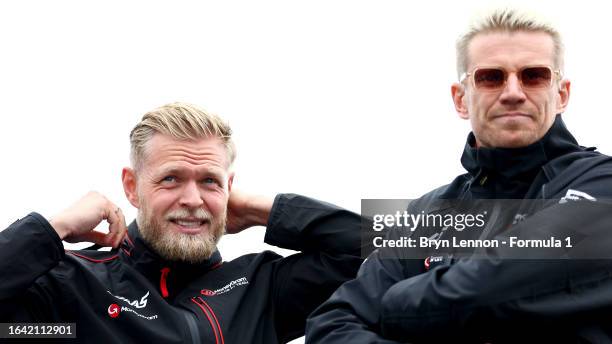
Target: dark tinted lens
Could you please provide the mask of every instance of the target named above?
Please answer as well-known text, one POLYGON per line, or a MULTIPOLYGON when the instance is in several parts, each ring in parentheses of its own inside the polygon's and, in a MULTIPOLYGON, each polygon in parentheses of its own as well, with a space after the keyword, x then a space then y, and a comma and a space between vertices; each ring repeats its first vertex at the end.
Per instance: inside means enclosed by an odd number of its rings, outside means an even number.
POLYGON ((476 88, 491 89, 495 89, 503 86, 505 79, 505 75, 504 71, 500 69, 488 68, 484 68, 482 69, 477 69, 474 73, 474 80, 476 88))
POLYGON ((521 75, 521 79, 523 87, 529 87, 536 88, 545 87, 549 87, 551 83, 552 79, 552 72, 549 68, 545 67, 529 67, 522 70, 521 75))

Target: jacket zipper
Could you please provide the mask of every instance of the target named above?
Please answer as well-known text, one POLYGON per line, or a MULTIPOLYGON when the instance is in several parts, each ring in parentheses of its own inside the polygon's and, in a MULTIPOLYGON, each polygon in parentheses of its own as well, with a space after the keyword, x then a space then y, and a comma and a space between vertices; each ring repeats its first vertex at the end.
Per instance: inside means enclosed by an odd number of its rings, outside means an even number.
POLYGON ((186 320, 190 334, 192 339, 192 343, 201 343, 199 331, 197 325, 197 321, 196 317, 194 313, 188 310, 185 310, 179 307, 176 308, 183 314, 183 315, 186 320))
POLYGON ((224 344, 224 339, 220 324, 214 312, 210 306, 200 297, 196 298, 194 297, 190 299, 194 303, 200 308, 207 318, 210 324, 214 334, 215 338, 215 344, 224 344))
MULTIPOLYGON (((200 308, 207 318, 212 328, 216 344, 224 344, 224 340, 220 325, 217 318, 212 309, 201 297, 195 298, 195 297, 190 300, 200 308)), ((186 320, 193 343, 200 343, 200 336, 197 324, 197 319, 193 313, 185 310, 181 310, 186 320)), ((169 294, 167 287, 167 276, 171 270, 168 266, 161 269, 160 286, 160 290, 163 297, 167 298, 169 294)))
POLYGON ((495 226, 499 216, 500 215, 502 206, 496 202, 495 202, 490 216, 488 225, 485 227, 479 237, 479 239, 487 239, 493 230, 495 226))

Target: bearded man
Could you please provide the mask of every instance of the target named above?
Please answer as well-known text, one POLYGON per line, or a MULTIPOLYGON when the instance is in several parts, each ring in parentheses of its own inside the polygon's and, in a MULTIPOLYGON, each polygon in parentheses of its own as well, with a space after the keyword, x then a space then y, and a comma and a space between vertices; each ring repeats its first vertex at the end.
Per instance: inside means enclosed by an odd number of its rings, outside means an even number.
POLYGON ((130 203, 138 209, 137 221, 127 227, 121 209, 98 192, 91 192, 67 209, 48 220, 39 214, 31 213, 0 233, 0 322, 22 323, 27 322, 69 323, 72 339, 65 340, 92 343, 200 343, 266 343, 285 342, 303 335, 306 316, 329 296, 343 282, 353 277, 361 263, 359 243, 359 217, 342 209, 298 195, 278 195, 274 200, 232 191, 233 172, 231 168, 235 155, 230 128, 218 117, 189 104, 173 103, 148 112, 131 132, 131 167, 122 170, 123 188, 130 203), (303 252, 284 258, 270 251, 245 255, 229 262, 223 262, 216 246, 224 232, 235 233, 255 225, 267 226, 265 241, 270 244, 303 252), (110 252, 93 250, 65 251, 61 240, 72 242, 92 242, 97 245, 115 247, 110 252), (108 233, 94 231, 95 227, 104 219, 110 224, 108 233))

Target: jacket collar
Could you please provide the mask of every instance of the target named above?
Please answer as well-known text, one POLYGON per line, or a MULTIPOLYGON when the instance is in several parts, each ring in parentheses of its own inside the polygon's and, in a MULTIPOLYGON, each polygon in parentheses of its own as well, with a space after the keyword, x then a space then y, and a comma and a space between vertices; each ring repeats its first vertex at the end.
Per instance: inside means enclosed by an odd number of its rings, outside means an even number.
POLYGON ((571 152, 582 150, 575 139, 568 130, 559 113, 548 132, 538 141, 525 147, 515 148, 475 148, 475 138, 473 133, 469 133, 461 160, 462 165, 474 178, 484 174, 493 174, 504 180, 522 179, 532 180, 543 165, 556 158, 571 152))
POLYGON ((128 234, 122 244, 122 252, 125 260, 155 285, 159 285, 162 270, 166 269, 168 288, 170 294, 170 298, 174 297, 178 291, 182 290, 188 283, 207 272, 216 268, 222 263, 222 257, 217 249, 210 258, 201 263, 194 264, 183 262, 165 260, 156 253, 145 241, 140 234, 136 221, 133 221, 128 227, 128 234))

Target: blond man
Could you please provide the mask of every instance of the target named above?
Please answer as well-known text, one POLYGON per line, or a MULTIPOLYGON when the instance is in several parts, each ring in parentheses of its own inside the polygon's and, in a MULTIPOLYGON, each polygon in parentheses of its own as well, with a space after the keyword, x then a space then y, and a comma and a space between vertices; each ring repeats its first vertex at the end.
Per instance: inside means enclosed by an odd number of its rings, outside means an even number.
POLYGON ((131 166, 122 170, 123 189, 128 200, 138 211, 137 220, 127 227, 121 209, 100 193, 90 192, 75 204, 48 220, 39 214, 31 213, 0 233, 0 322, 31 322, 68 323, 61 334, 70 333, 77 342, 99 343, 284 343, 304 334, 305 317, 343 282, 353 277, 361 262, 359 247, 359 217, 336 207, 298 195, 280 194, 274 200, 231 191, 234 173, 231 167, 236 153, 229 126, 217 116, 190 104, 175 103, 166 105, 147 113, 131 132, 131 166), (265 241, 270 244, 303 252, 284 258, 270 251, 245 255, 229 262, 223 262, 216 246, 223 233, 236 233, 255 225, 267 226, 265 241), (61 240, 72 242, 92 242, 99 246, 113 246, 110 252, 93 250, 65 251, 61 240), (108 234, 92 230, 105 219, 109 224, 108 234))
MULTIPOLYGON (((567 212, 550 213, 543 211, 506 214, 498 207, 488 214, 491 223, 506 231, 521 231, 528 236, 568 228, 574 230, 597 229, 609 234, 610 210, 598 202, 612 197, 612 161, 609 157, 579 145, 567 129, 561 118, 570 97, 570 82, 563 77, 563 45, 556 29, 532 15, 509 9, 493 11, 471 27, 457 42, 457 66, 459 81, 451 85, 451 95, 459 118, 470 121, 472 129, 460 161, 468 172, 417 200, 417 204, 429 204, 441 199, 465 201, 479 199, 542 200, 557 204, 545 210, 571 209, 567 212), (592 202, 593 206, 584 208, 584 204, 572 201, 592 202), (597 228, 589 227, 590 223, 599 223, 597 228)), ((362 266, 356 279, 345 284, 325 303, 312 314, 308 322, 306 338, 308 343, 388 343, 403 342, 442 343, 465 342, 473 343, 578 342, 611 342, 612 327, 607 320, 612 308, 612 260, 561 259, 520 261, 499 255, 513 252, 492 248, 489 256, 455 256, 447 253, 403 260, 399 255, 385 256, 386 250, 375 251, 362 266)), ((438 240, 448 238, 454 231, 442 228, 428 238, 438 240)), ((525 251, 534 255, 545 251, 541 250, 525 251)), ((607 240, 611 235, 601 235, 600 239, 607 240)))

